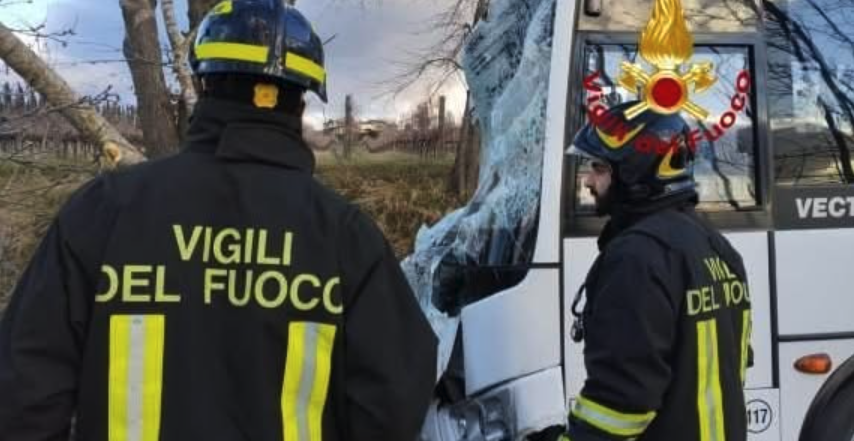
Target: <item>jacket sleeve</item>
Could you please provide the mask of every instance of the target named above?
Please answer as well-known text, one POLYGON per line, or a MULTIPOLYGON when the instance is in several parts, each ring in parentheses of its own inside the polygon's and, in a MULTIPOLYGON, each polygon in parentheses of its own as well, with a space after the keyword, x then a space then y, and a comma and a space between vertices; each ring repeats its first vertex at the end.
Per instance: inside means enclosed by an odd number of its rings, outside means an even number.
POLYGON ((365 216, 358 212, 348 223, 343 253, 347 260, 343 265, 345 294, 346 413, 349 439, 356 441, 408 441, 417 439, 430 402, 436 379, 436 361, 437 339, 417 302, 393 252, 380 232, 365 216))
POLYGON ((588 376, 584 386, 570 413, 569 436, 573 441, 589 441, 630 439, 640 436, 654 419, 670 381, 671 371, 668 360, 676 333, 677 309, 671 302, 669 294, 674 288, 668 268, 668 252, 652 239, 638 234, 619 239, 611 244, 601 263, 596 292, 587 294, 592 300, 590 313, 585 322, 585 364, 588 376))
MULTIPOLYGON (((85 226, 78 232, 85 238, 87 231, 98 231, 102 225, 91 220, 98 217, 98 211, 83 198, 76 197, 66 207, 50 228, 13 292, 11 302, 0 323, 0 440, 30 441, 67 440, 74 411, 78 376, 91 303, 90 299, 94 295, 92 274, 73 250, 69 240, 73 230, 68 230, 79 223, 85 226), (71 219, 75 216, 86 216, 80 219, 71 219)), ((87 197, 96 196, 90 192, 87 197)))

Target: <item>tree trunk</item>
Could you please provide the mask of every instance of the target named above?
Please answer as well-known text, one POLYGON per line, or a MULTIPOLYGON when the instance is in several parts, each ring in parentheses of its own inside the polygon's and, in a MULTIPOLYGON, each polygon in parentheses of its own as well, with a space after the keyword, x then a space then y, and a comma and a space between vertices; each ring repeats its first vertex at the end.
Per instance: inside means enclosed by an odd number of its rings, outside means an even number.
POLYGON ((126 28, 126 37, 124 43, 124 51, 132 75, 143 137, 149 157, 158 157, 175 152, 179 145, 176 117, 162 67, 162 58, 155 14, 156 0, 120 0, 120 5, 122 10, 126 28))
POLYGON ((187 112, 191 114, 198 98, 192 80, 192 74, 187 63, 188 45, 179 29, 174 10, 174 0, 163 0, 161 4, 165 26, 168 34, 173 54, 173 69, 181 88, 182 99, 187 108, 187 112))
POLYGON ((354 111, 352 95, 346 95, 345 102, 345 129, 344 138, 343 155, 344 159, 349 160, 351 157, 354 140, 354 128, 355 122, 353 113, 354 111))
POLYGON ((464 114, 461 124, 454 163, 449 182, 449 190, 462 199, 467 199, 476 191, 479 177, 480 153, 480 144, 481 140, 479 127, 473 120, 473 112, 470 93, 467 96, 464 114))
MULTIPOLYGON (((454 165, 450 178, 449 187, 450 191, 461 198, 468 198, 477 188, 480 160, 480 129, 473 123, 472 112, 473 105, 470 91, 467 95, 463 119, 461 125, 459 138, 454 165)), ((488 12, 489 0, 478 0, 475 9, 471 27, 474 28, 480 20, 484 18, 488 12)))
POLYGON ((144 156, 120 134, 118 130, 97 113, 91 105, 85 104, 62 78, 6 27, 0 22, 0 58, 32 87, 40 93, 52 106, 60 108, 61 114, 84 136, 99 147, 110 166, 134 164, 145 160, 144 156))
POLYGON ((448 181, 448 188, 449 192, 461 198, 463 196, 465 184, 465 179, 463 171, 465 156, 463 152, 466 144, 467 134, 469 126, 469 107, 470 93, 468 93, 459 130, 454 157, 454 163, 448 181))
POLYGON ((481 126, 476 122, 472 121, 470 125, 468 147, 465 152, 467 156, 466 167, 464 170, 466 186, 465 190, 467 196, 473 195, 478 188, 479 179, 482 139, 481 126))

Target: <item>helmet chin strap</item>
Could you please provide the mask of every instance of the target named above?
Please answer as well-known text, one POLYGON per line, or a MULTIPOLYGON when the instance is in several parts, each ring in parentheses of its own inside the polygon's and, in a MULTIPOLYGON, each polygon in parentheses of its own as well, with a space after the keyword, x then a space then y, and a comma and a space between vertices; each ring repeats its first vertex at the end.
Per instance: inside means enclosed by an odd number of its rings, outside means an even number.
POLYGON ((655 200, 662 198, 676 193, 695 188, 696 184, 692 179, 671 183, 666 185, 662 194, 652 199, 655 200))
POLYGON ((664 186, 659 194, 650 197, 652 190, 649 185, 640 183, 627 185, 615 175, 608 193, 609 200, 603 205, 611 217, 635 213, 637 214, 654 211, 659 208, 667 205, 667 201, 673 199, 679 199, 681 195, 686 195, 696 187, 695 182, 690 179, 671 183, 664 186))

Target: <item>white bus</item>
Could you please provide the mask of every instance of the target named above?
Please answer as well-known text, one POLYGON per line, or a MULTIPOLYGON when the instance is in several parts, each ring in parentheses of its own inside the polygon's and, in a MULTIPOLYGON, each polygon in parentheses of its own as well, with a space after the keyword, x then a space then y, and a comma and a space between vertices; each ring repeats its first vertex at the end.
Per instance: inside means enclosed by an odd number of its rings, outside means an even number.
MULTIPOLYGON (((854 2, 826 0, 682 0, 695 42, 693 63, 712 62, 717 82, 704 92, 691 98, 709 112, 708 118, 694 121, 712 134, 701 152, 696 174, 701 194, 700 212, 729 238, 745 259, 753 307, 753 358, 746 386, 750 441, 854 441, 854 162, 850 153, 854 147, 854 2), (750 85, 745 104, 738 107, 739 75, 749 74, 750 85), (724 121, 725 131, 713 127, 735 106, 737 119, 724 121)), ((585 381, 582 348, 568 337, 573 318, 569 307, 598 251, 595 241, 604 221, 592 215, 589 197, 579 184, 583 171, 563 152, 585 120, 585 103, 592 102, 590 83, 595 80, 601 88, 599 100, 613 105, 632 96, 618 84, 623 60, 640 63, 637 49, 639 32, 647 25, 654 0, 556 0, 539 211, 531 258, 517 284, 465 304, 460 310, 461 336, 458 345, 463 392, 428 419, 425 439, 522 440, 547 427, 564 423, 572 400, 585 381)))

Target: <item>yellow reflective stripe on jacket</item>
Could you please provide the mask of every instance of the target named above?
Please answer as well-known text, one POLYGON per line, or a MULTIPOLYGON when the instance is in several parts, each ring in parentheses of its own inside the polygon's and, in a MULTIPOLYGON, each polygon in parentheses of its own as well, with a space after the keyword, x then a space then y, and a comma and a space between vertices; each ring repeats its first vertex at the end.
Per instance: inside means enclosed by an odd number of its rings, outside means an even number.
POLYGON ((620 436, 630 437, 637 436, 643 433, 656 416, 656 412, 653 411, 641 414, 636 414, 619 412, 601 404, 595 402, 582 396, 578 398, 572 411, 572 415, 581 420, 607 433, 620 436))
POLYGON ((322 441, 322 417, 326 401, 331 371, 333 344, 336 331, 336 326, 307 322, 294 322, 289 325, 288 344, 282 394, 281 408, 283 421, 284 441, 322 441))
POLYGON ((294 53, 288 52, 285 58, 285 65, 286 69, 292 70, 315 80, 322 84, 324 84, 326 80, 326 73, 324 68, 311 60, 294 53))
POLYGON ((719 371, 718 348, 717 327, 715 318, 697 323, 698 346, 698 409, 700 425, 700 441, 724 441, 723 405, 719 371))
POLYGON ((264 46, 237 43, 215 42, 199 44, 195 50, 197 60, 223 59, 260 63, 265 63, 268 61, 269 49, 264 46))
POLYGON ((743 313, 742 335, 741 348, 741 370, 740 370, 742 386, 745 384, 746 378, 746 372, 748 363, 750 342, 752 331, 751 309, 747 309, 743 313))
POLYGON ((163 373, 163 355, 165 335, 165 317, 161 315, 114 315, 110 319, 108 407, 108 437, 110 441, 158 441, 160 428, 163 373))

